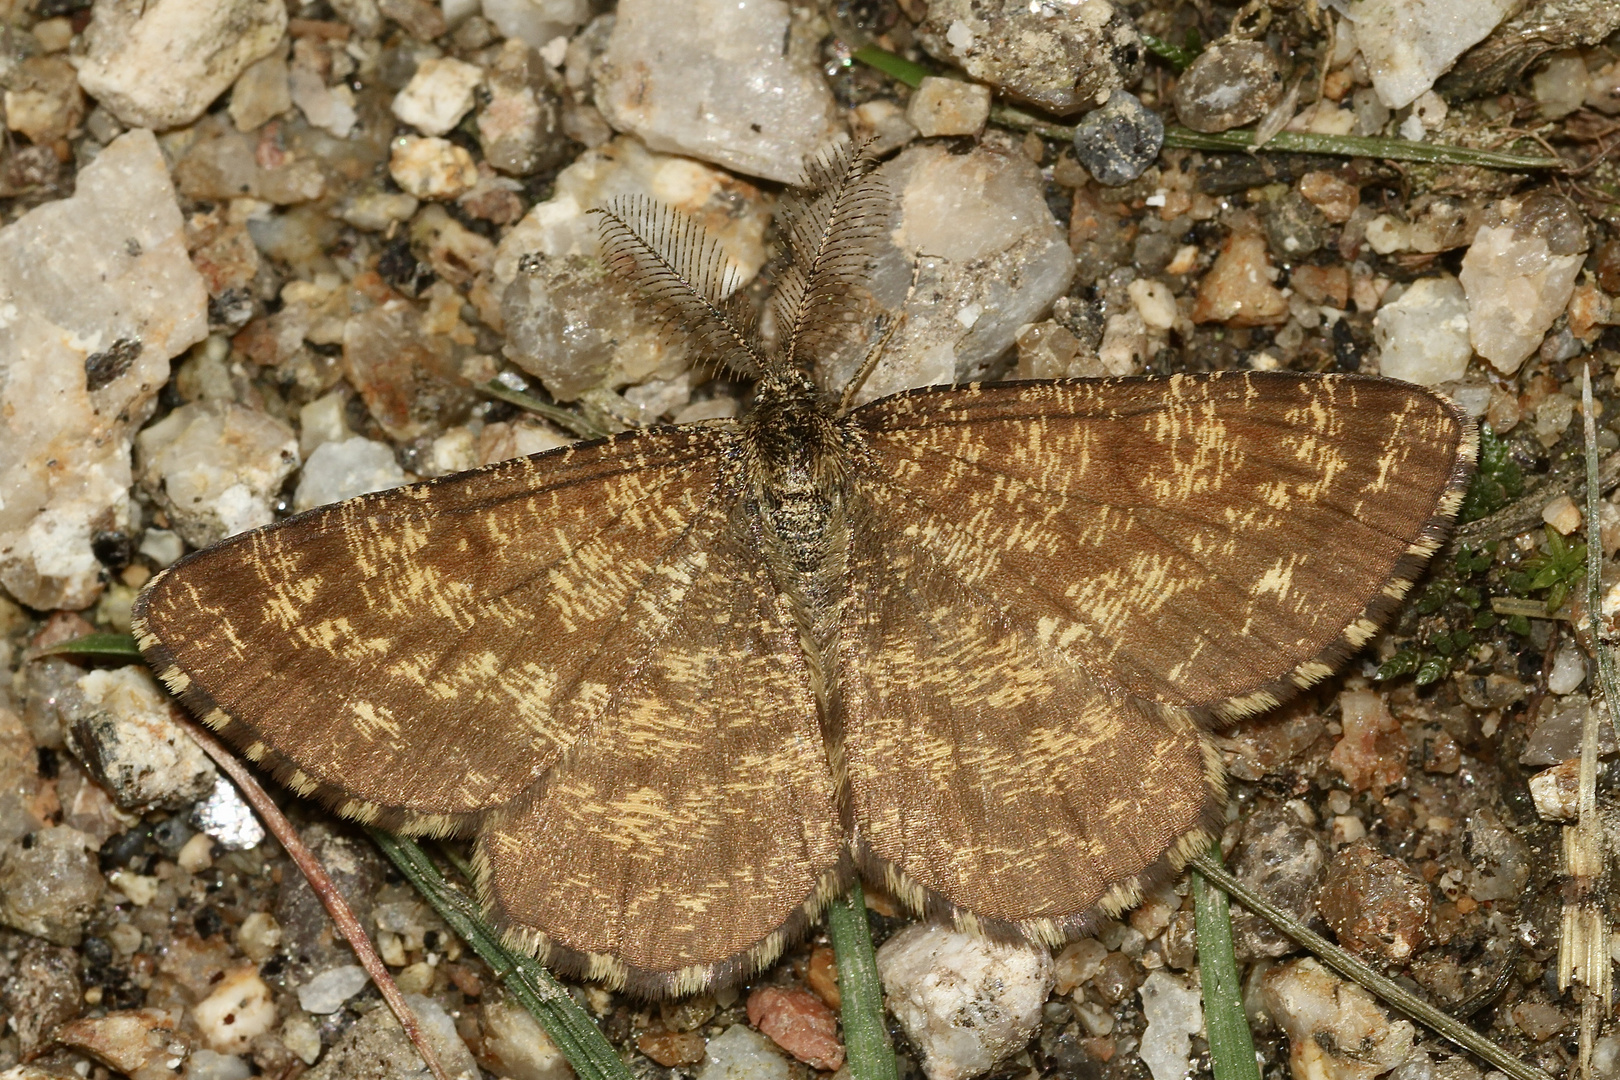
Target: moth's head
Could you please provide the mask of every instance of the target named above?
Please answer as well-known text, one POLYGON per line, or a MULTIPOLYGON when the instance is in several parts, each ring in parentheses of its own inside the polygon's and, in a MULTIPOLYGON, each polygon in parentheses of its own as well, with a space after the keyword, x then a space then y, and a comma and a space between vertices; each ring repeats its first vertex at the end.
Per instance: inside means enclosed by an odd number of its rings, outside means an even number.
POLYGON ((770 382, 762 393, 787 392, 830 372, 858 369, 856 382, 869 371, 888 321, 871 288, 872 269, 887 239, 895 197, 865 148, 840 144, 806 162, 803 185, 783 194, 779 219, 787 263, 777 278, 769 310, 774 331, 769 343, 760 335, 757 314, 741 272, 700 224, 676 210, 641 196, 619 198, 599 210, 602 261, 636 289, 658 320, 688 341, 701 362, 734 376, 770 382), (847 358, 864 356, 866 361, 856 365, 847 358))

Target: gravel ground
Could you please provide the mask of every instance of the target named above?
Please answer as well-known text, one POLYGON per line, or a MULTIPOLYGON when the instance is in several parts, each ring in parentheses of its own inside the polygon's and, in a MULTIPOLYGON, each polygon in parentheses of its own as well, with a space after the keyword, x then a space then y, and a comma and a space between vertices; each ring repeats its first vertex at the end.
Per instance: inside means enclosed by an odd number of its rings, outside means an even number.
MULTIPOLYGON (((763 302, 779 274, 772 210, 801 160, 842 130, 872 141, 910 209, 894 260, 876 271, 897 301, 915 304, 865 396, 962 378, 1092 376, 1247 368, 1377 372, 1440 388, 1489 428, 1458 543, 1440 555, 1411 602, 1341 673, 1284 708, 1225 731, 1218 742, 1233 778, 1227 862, 1240 876, 1552 1076, 1573 1075, 1580 993, 1559 991, 1560 851, 1581 719, 1595 690, 1582 595, 1579 373, 1589 363, 1609 487, 1620 480, 1620 10, 1602 0, 1331 7, 852 0, 46 0, 6 8, 0 50, 7 138, 0 151, 0 1072, 5 1078, 415 1076, 413 1061, 306 886, 172 721, 168 702, 142 669, 32 658, 36 649, 95 630, 128 632, 130 603, 155 572, 187 552, 288 513, 412 480, 565 445, 582 432, 734 415, 747 387, 712 377, 681 343, 660 332, 594 259, 595 220, 586 211, 616 195, 647 195, 692 213, 763 302), (1301 152, 1299 137, 1365 137, 1559 156, 1566 170, 1301 152), (863 46, 924 63, 933 76, 914 89, 851 56, 863 46), (1260 153, 1187 147, 1238 126, 1283 133, 1260 153), (915 261, 932 302, 902 301, 915 261)), ((1199 983, 1185 880, 1052 957, 947 936, 918 964, 916 935, 885 896, 871 897, 905 1075, 1176 1079, 1210 1071, 1195 991, 1199 983), (920 986, 954 971, 973 1037, 942 1040, 920 986)), ((358 833, 278 789, 276 796, 339 878, 403 988, 415 998, 452 1072, 559 1080, 569 1071, 534 1023, 358 833)), ((650 1005, 588 986, 576 990, 639 1078, 834 1074, 844 1054, 831 1018, 830 951, 819 933, 754 982, 674 1004, 650 1005)), ((1473 1080, 1486 1070, 1339 984, 1242 911, 1235 942, 1265 1076, 1473 1080)), ((1605 590, 1620 586, 1620 505, 1599 508, 1605 590)), ((1593 1072, 1620 1078, 1620 1036, 1601 1033, 1593 1072)), ((1608 816, 1616 743, 1604 735, 1598 806, 1608 816)))

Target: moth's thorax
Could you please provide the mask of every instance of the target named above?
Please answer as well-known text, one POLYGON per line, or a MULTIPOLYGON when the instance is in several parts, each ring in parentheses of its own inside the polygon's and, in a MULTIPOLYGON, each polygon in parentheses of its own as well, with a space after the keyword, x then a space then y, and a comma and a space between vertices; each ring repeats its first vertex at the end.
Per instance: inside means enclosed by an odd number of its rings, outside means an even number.
POLYGON ((796 371, 784 374, 768 374, 757 384, 754 405, 743 426, 751 487, 768 512, 770 504, 818 496, 823 498, 835 495, 842 488, 850 460, 845 434, 836 419, 836 403, 803 373, 796 371))
MULTIPOLYGON (((750 505, 749 517, 758 523, 758 540, 778 586, 813 623, 837 604, 848 546, 847 487, 854 448, 848 426, 838 421, 836 402, 801 372, 765 375, 756 388, 755 403, 741 430, 746 475, 744 498, 750 505)), ((809 637, 821 636, 811 629, 809 637)))

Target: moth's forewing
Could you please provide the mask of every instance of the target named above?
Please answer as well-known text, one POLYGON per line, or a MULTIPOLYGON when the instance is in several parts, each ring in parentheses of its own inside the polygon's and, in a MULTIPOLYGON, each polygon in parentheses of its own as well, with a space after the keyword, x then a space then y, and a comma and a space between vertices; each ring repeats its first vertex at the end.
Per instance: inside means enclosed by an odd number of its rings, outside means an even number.
POLYGON ((676 429, 587 444, 321 508, 194 554, 157 577, 136 603, 134 625, 140 648, 166 683, 200 716, 285 782, 356 818, 419 831, 467 832, 488 811, 517 797, 565 753, 595 713, 583 675, 615 634, 627 633, 626 610, 647 595, 647 579, 692 521, 712 503, 718 470, 713 433, 676 429))

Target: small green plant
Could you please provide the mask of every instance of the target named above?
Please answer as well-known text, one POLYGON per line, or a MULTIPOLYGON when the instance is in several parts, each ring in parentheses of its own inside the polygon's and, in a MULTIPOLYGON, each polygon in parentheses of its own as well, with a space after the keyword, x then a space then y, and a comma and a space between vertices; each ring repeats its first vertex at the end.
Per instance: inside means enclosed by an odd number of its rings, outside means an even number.
POLYGON ((1502 508, 1523 493, 1524 481, 1522 470, 1512 456, 1508 442, 1496 436, 1489 425, 1481 425, 1478 465, 1459 510, 1458 521, 1464 523, 1480 519, 1502 508))
POLYGON ((1568 597, 1572 588, 1584 578, 1587 547, 1584 542, 1571 542, 1550 526, 1545 526, 1545 552, 1525 559, 1519 568, 1504 575, 1503 582, 1512 595, 1528 597, 1535 593, 1545 591, 1546 610, 1550 614, 1557 611, 1568 597))
POLYGON ((1475 642, 1475 632, 1493 627, 1499 618, 1486 606, 1484 592, 1471 581, 1493 566, 1496 547, 1493 543, 1478 551, 1466 546, 1461 548, 1445 574, 1432 580, 1411 601, 1409 611, 1418 617, 1435 615, 1445 610, 1445 624, 1427 632, 1384 662, 1377 672, 1376 679, 1386 681, 1413 674, 1417 686, 1430 685, 1447 676, 1456 662, 1462 660, 1475 642))
POLYGON ((1403 649, 1381 665, 1376 676, 1376 680, 1385 681, 1413 673, 1415 685, 1426 686, 1436 682, 1448 675, 1454 662, 1463 659, 1476 638, 1470 630, 1459 630, 1449 633, 1439 633, 1429 637, 1422 648, 1403 649))
POLYGON ((1182 44, 1178 45, 1146 33, 1140 35, 1144 44, 1149 51, 1167 62, 1178 72, 1185 70, 1204 48, 1201 35, 1196 27, 1192 27, 1187 30, 1182 44))

